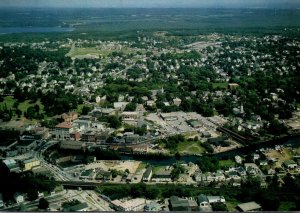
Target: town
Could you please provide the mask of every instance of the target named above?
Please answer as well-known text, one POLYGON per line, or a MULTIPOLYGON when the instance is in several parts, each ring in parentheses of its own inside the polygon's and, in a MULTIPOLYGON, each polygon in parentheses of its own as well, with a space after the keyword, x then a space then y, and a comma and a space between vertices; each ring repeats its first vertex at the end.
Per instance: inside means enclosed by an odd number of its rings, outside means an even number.
POLYGON ((177 36, 165 31, 144 32, 136 30, 134 39, 112 40, 69 38, 59 40, 48 38, 27 43, 19 41, 0 42, 0 171, 0 211, 205 211, 282 211, 299 210, 300 170, 300 148, 299 144, 300 130, 299 60, 300 40, 296 37, 281 34, 263 35, 245 35, 214 33, 185 36, 177 36))

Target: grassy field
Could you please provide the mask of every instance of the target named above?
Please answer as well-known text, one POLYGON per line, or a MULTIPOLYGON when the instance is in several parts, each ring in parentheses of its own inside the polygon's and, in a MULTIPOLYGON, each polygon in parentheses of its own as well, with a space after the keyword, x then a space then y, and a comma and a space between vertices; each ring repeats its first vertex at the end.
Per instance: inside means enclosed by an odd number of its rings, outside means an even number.
POLYGON ((235 162, 234 161, 229 159, 230 160, 220 160, 219 163, 220 167, 224 167, 229 168, 227 167, 235 166, 235 162))
POLYGON ((101 52, 97 49, 93 47, 82 48, 74 47, 76 48, 72 48, 68 54, 65 56, 74 57, 81 56, 91 54, 89 55, 94 55, 99 56, 101 52))
POLYGON ((225 83, 212 83, 213 88, 216 89, 218 88, 223 89, 227 89, 228 87, 228 83, 224 82, 225 83))
MULTIPOLYGON (((44 112, 44 107, 40 100, 34 103, 30 103, 30 100, 26 100, 26 101, 19 103, 18 108, 19 109, 22 111, 22 115, 24 116, 24 112, 26 112, 28 108, 35 105, 36 103, 40 108, 39 114, 40 113, 44 112)), ((6 104, 6 106, 8 109, 12 109, 14 104, 16 101, 13 97, 9 96, 5 97, 3 102, 0 102, 0 108, 3 108, 6 104)))
POLYGON ((146 164, 142 162, 141 162, 138 167, 136 171, 137 172, 141 171, 146 168, 147 164, 146 164))
POLYGON ((290 211, 291 208, 295 207, 295 203, 292 202, 282 201, 281 200, 280 205, 278 209, 278 211, 290 211))
POLYGON ((184 154, 199 154, 204 152, 206 150, 201 146, 201 142, 199 141, 193 142, 195 141, 183 141, 185 142, 181 142, 178 144, 178 148, 177 148, 179 153, 184 154))

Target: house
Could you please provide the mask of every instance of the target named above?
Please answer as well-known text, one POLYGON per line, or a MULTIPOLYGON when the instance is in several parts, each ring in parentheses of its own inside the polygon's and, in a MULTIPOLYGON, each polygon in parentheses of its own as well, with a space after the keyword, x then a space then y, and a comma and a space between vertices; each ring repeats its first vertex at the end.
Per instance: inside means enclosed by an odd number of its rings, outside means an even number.
POLYGON ((0 208, 4 207, 3 197, 1 193, 0 194, 0 208))
POLYGON ((24 202, 24 197, 21 193, 17 192, 14 194, 14 198, 16 202, 16 203, 20 203, 24 202))
POLYGON ((153 172, 152 173, 152 168, 149 166, 144 173, 142 178, 143 182, 149 182, 151 179, 153 172))
POLYGON ((222 196, 207 196, 207 201, 208 199, 209 204, 217 203, 221 203, 225 204, 226 202, 225 198, 222 196))
POLYGON ((113 105, 115 110, 124 111, 125 108, 128 103, 129 102, 114 102, 114 104, 113 105))
POLYGON ((40 165, 40 161, 35 158, 31 158, 31 159, 24 160, 22 163, 23 169, 23 171, 27 171, 33 169, 31 168, 36 167, 40 165))
POLYGON ((145 204, 144 210, 145 212, 154 211, 156 212, 161 211, 161 205, 156 202, 152 202, 150 203, 146 205, 145 204))
POLYGON ((294 160, 287 160, 283 162, 283 166, 288 169, 293 169, 297 168, 298 165, 297 164, 294 160))
POLYGON ((200 207, 210 207, 210 204, 208 200, 206 195, 200 194, 202 195, 197 196, 196 198, 197 202, 200 207))
POLYGON ((138 198, 134 199, 125 201, 115 200, 111 201, 111 203, 114 207, 116 210, 121 211, 139 211, 143 210, 146 203, 146 200, 143 198, 138 198))
POLYGON ((137 121, 135 120, 139 119, 139 113, 137 112, 126 112, 128 111, 124 112, 121 114, 123 122, 124 121, 137 121))
POLYGON ((171 196, 169 200, 170 208, 171 211, 199 211, 199 208, 196 202, 197 201, 191 200, 183 199, 176 196, 171 196))
POLYGON ((182 101, 180 98, 177 98, 173 99, 173 104, 179 107, 182 101))
POLYGON ((207 196, 202 194, 196 197, 197 201, 197 202, 200 207, 208 207, 212 205, 210 204, 217 203, 221 203, 225 204, 226 202, 225 198, 222 196, 207 196))
POLYGON ((79 204, 65 208, 62 210, 65 212, 70 212, 83 211, 87 211, 88 209, 89 208, 87 203, 79 203, 79 204))
POLYGON ((157 173, 153 175, 152 180, 154 182, 170 182, 172 181, 171 176, 171 170, 164 169, 160 169, 158 172, 155 172, 157 173))
POLYGON ((64 122, 72 122, 78 118, 78 113, 76 112, 71 112, 67 113, 63 113, 61 116, 63 120, 64 118, 64 122))
POLYGON ((67 122, 63 122, 59 124, 54 128, 54 134, 57 140, 70 140, 70 134, 73 130, 71 123, 67 122))
POLYGON ((241 164, 242 164, 242 158, 241 157, 237 155, 236 157, 235 155, 235 159, 236 163, 241 164))
POLYGON ((258 211, 261 211, 261 206, 255 202, 246 202, 248 203, 244 203, 240 204, 236 207, 237 209, 238 210, 242 212, 258 211))

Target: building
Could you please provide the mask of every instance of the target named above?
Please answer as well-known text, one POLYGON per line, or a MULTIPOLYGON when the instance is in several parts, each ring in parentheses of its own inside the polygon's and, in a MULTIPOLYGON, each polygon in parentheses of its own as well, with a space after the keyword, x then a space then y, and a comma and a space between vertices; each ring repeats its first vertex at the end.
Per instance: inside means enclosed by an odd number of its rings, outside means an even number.
POLYGON ((88 207, 89 208, 87 204, 88 203, 80 203, 74 206, 71 206, 63 209, 64 212, 69 212, 84 211, 88 211, 88 207))
POLYGON ((115 110, 124 111, 125 108, 128 103, 129 102, 115 102, 114 104, 114 108, 115 110))
POLYGON ((202 207, 206 207, 211 206, 211 204, 217 203, 221 203, 225 204, 226 202, 225 198, 222 196, 207 196, 202 194, 198 196, 197 195, 197 199, 196 197, 199 206, 202 207))
POLYGON ((62 141, 60 144, 60 148, 63 149, 79 150, 81 150, 83 147, 84 143, 80 141, 62 141))
POLYGON ((298 167, 297 163, 293 160, 287 160, 283 162, 283 166, 288 169, 294 169, 298 167))
POLYGON ((258 211, 261 211, 261 206, 255 202, 246 202, 248 203, 244 203, 240 204, 236 207, 237 209, 238 210, 242 212, 258 211))
POLYGON ((173 121, 178 120, 178 117, 177 116, 170 113, 161 113, 160 115, 163 120, 168 121, 173 121))
POLYGON ((34 140, 25 140, 23 141, 17 144, 19 145, 16 146, 16 150, 17 149, 19 153, 25 153, 30 151, 37 147, 37 142, 34 140))
POLYGON ((14 198, 16 202, 16 203, 20 203, 24 202, 24 197, 21 193, 17 192, 14 194, 14 198))
POLYGON ((151 179, 153 172, 152 173, 152 168, 153 167, 149 166, 144 173, 142 178, 143 182, 149 182, 151 179))
POLYGON ((130 112, 126 111, 122 113, 122 120, 125 121, 135 121, 139 119, 139 113, 137 112, 130 112))
POLYGON ((171 211, 199 211, 199 208, 196 202, 197 201, 191 200, 183 199, 176 196, 171 196, 169 200, 170 208, 171 211))
POLYGON ((161 207, 160 204, 159 204, 156 202, 152 202, 150 203, 146 205, 145 204, 144 210, 145 212, 154 211, 156 212, 161 211, 161 207))
POLYGON ((170 182, 172 181, 171 174, 171 170, 164 169, 160 169, 157 173, 156 171, 156 174, 153 175, 152 180, 154 182, 170 182))
POLYGON ((173 100, 173 104, 179 107, 181 104, 182 100, 180 98, 176 98, 174 99, 173 100))
POLYGON ((111 202, 114 206, 115 209, 119 211, 141 211, 143 210, 145 205, 146 205, 146 200, 142 198, 138 198, 134 199, 125 201, 115 200, 114 200, 111 202))
POLYGON ((23 170, 24 171, 32 170, 33 167, 36 167, 40 165, 40 161, 35 158, 32 158, 30 159, 25 160, 22 162, 23 170))
POLYGON ((54 129, 54 134, 57 140, 70 140, 70 134, 73 130, 71 123, 67 122, 65 122, 58 124, 54 129))
POLYGON ((9 172, 20 172, 20 168, 17 162, 13 159, 7 159, 3 160, 3 162, 7 168, 8 168, 9 172))
POLYGON ((76 112, 71 112, 67 113, 63 113, 61 116, 63 120, 64 118, 64 122, 68 122, 70 123, 77 119, 78 117, 78 113, 76 112))

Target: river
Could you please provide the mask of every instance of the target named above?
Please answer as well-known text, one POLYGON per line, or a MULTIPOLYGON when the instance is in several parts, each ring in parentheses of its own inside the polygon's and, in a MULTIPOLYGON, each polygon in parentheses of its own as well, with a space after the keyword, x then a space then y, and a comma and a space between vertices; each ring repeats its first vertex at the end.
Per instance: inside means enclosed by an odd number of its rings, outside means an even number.
POLYGON ((73 28, 65 27, 0 27, 0 35, 3 34, 21 33, 39 33, 56 32, 70 32, 74 30, 73 28))
MULTIPOLYGON (((290 136, 285 138, 263 142, 258 144, 254 144, 249 146, 236 149, 225 152, 212 154, 206 154, 206 156, 212 156, 220 158, 226 158, 224 159, 232 158, 236 155, 244 155, 252 152, 259 149, 264 148, 271 148, 276 146, 274 145, 285 145, 289 144, 292 146, 300 146, 300 136, 298 135, 296 136, 290 136)), ((167 166, 172 164, 176 162, 177 161, 175 157, 170 157, 162 160, 152 159, 144 159, 137 157, 125 155, 122 155, 121 158, 123 160, 138 160, 151 165, 163 166, 167 166)), ((185 163, 191 162, 195 163, 201 157, 197 156, 181 156, 180 161, 182 161, 187 162, 185 163)))

